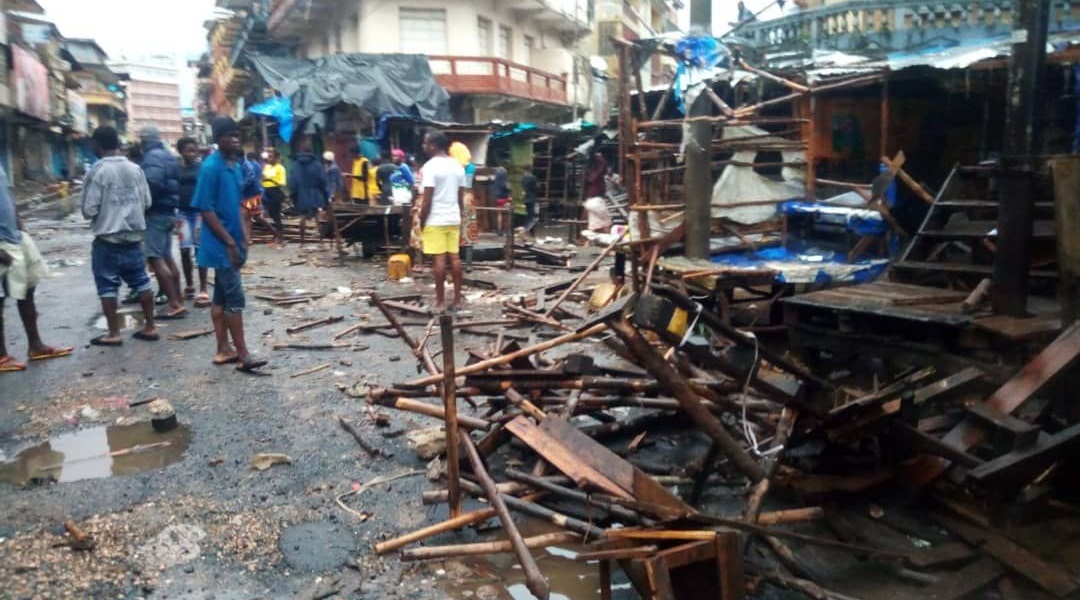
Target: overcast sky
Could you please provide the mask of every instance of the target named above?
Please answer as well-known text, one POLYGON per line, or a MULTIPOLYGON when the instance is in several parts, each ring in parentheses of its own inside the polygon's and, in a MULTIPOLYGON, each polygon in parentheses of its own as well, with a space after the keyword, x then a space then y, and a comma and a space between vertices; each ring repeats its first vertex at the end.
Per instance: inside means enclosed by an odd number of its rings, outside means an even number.
MULTIPOLYGON (((190 58, 196 57, 206 49, 206 33, 202 24, 213 15, 215 0, 37 0, 45 8, 47 17, 56 23, 62 35, 69 38, 93 38, 114 59, 124 56, 133 57, 154 54, 175 54, 182 65, 190 58)), ((182 105, 186 107, 191 105, 194 82, 192 77, 185 75, 182 79, 182 105)))

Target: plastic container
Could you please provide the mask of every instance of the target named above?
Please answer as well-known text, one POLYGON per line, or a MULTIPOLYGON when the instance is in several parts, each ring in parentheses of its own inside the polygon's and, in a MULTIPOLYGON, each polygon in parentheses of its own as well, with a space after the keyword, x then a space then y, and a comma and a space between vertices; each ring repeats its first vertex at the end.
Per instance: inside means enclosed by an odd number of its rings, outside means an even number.
POLYGON ((398 281, 408 276, 411 269, 411 257, 406 254, 395 254, 390 257, 388 261, 388 278, 392 281, 398 281))

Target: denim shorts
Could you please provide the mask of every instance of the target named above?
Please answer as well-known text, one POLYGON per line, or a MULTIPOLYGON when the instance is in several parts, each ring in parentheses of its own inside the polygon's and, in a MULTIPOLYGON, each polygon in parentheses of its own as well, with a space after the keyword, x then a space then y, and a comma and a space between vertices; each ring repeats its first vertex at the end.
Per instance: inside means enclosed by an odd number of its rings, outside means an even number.
POLYGON ((240 270, 233 268, 219 268, 214 270, 215 278, 212 305, 224 307, 225 312, 235 314, 242 313, 245 307, 245 299, 240 270))
POLYGON ((146 224, 147 228, 144 242, 146 257, 151 258, 167 258, 172 256, 172 241, 176 220, 175 215, 169 214, 151 213, 146 216, 146 224))
POLYGON ((181 249, 198 248, 201 225, 201 211, 190 209, 181 209, 179 213, 185 224, 182 230, 180 245, 181 249))
POLYGON ((125 283, 136 294, 151 290, 152 286, 146 268, 145 259, 140 242, 117 244, 95 239, 92 248, 92 269, 99 298, 117 298, 121 284, 125 283))

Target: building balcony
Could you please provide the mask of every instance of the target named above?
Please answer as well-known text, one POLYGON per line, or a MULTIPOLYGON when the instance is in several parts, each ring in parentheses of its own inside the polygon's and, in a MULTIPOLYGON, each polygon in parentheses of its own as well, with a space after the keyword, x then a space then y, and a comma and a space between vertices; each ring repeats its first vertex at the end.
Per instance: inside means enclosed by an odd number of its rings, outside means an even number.
POLYGON ((518 18, 522 21, 531 20, 540 22, 542 28, 551 29, 578 36, 588 34, 591 30, 591 22, 593 17, 590 0, 510 0, 505 4, 513 10, 518 18))
POLYGON ((109 107, 118 112, 122 113, 126 113, 126 107, 124 101, 116 96, 115 92, 105 91, 99 91, 83 90, 78 93, 85 100, 88 107, 109 107))
MULTIPOLYGON (((856 52, 891 52, 935 46, 949 46, 973 43, 983 40, 1008 36, 1012 32, 1014 4, 1013 0, 966 0, 946 2, 931 2, 911 0, 850 0, 827 5, 776 19, 748 24, 739 29, 735 35, 761 50, 834 50, 856 52)), ((1049 26, 1051 33, 1080 29, 1080 0, 1053 0, 1049 26)))
POLYGON ((270 7, 270 12, 266 24, 267 31, 273 38, 292 38, 314 29, 333 20, 337 7, 341 4, 341 0, 273 0, 270 7))
POLYGON ((438 83, 452 94, 500 95, 510 96, 541 103, 568 106, 568 87, 566 78, 503 59, 484 57, 429 56, 429 63, 438 83))

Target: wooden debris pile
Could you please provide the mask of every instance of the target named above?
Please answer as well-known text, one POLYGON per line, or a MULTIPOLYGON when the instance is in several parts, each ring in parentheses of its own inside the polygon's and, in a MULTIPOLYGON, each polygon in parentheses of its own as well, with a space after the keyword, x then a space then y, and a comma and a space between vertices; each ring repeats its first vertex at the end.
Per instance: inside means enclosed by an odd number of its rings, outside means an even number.
POLYGON ((589 288, 613 285, 603 309, 588 308, 595 295, 579 291, 607 253, 580 275, 547 285, 504 307, 505 319, 485 322, 452 319, 402 321, 396 313, 413 314, 411 305, 371 297, 388 324, 359 326, 357 333, 393 332, 408 345, 426 374, 389 388, 368 390, 368 403, 439 419, 446 427, 445 489, 424 493, 425 503, 449 503, 450 519, 375 545, 378 553, 398 552, 407 561, 512 552, 522 567, 529 590, 540 599, 549 597, 550 587, 531 552, 538 548, 575 543, 578 561, 599 562, 603 598, 610 598, 615 561, 643 598, 743 598, 771 585, 813 598, 852 598, 827 589, 823 569, 837 557, 878 565, 883 581, 927 587, 938 598, 958 599, 986 587, 1036 593, 1067 597, 1080 587, 1074 575, 1011 536, 998 514, 1003 507, 1033 515, 1045 510, 1078 511, 1059 497, 1055 483, 1080 444, 1080 424, 1048 399, 1062 378, 1074 374, 1080 354, 1080 324, 1067 330, 1012 378, 973 369, 941 374, 932 367, 908 369, 865 390, 843 389, 773 346, 730 326, 712 306, 703 306, 660 276, 639 294, 606 282, 589 288), (699 443, 697 458, 674 466, 656 465, 638 451, 675 428, 699 443), (494 519, 500 523, 506 540, 452 545, 417 545, 436 536, 494 519), (466 364, 456 364, 454 348, 470 332, 496 338, 486 351, 470 350, 466 364), (528 537, 519 532, 513 513, 552 524, 556 532, 528 537), (717 507, 717 490, 744 490, 738 511, 717 507), (465 512, 464 496, 475 496, 488 506, 465 512), (427 342, 441 337, 442 350, 432 355, 427 342), (1008 380, 987 396, 982 390, 1001 378, 1008 380))

